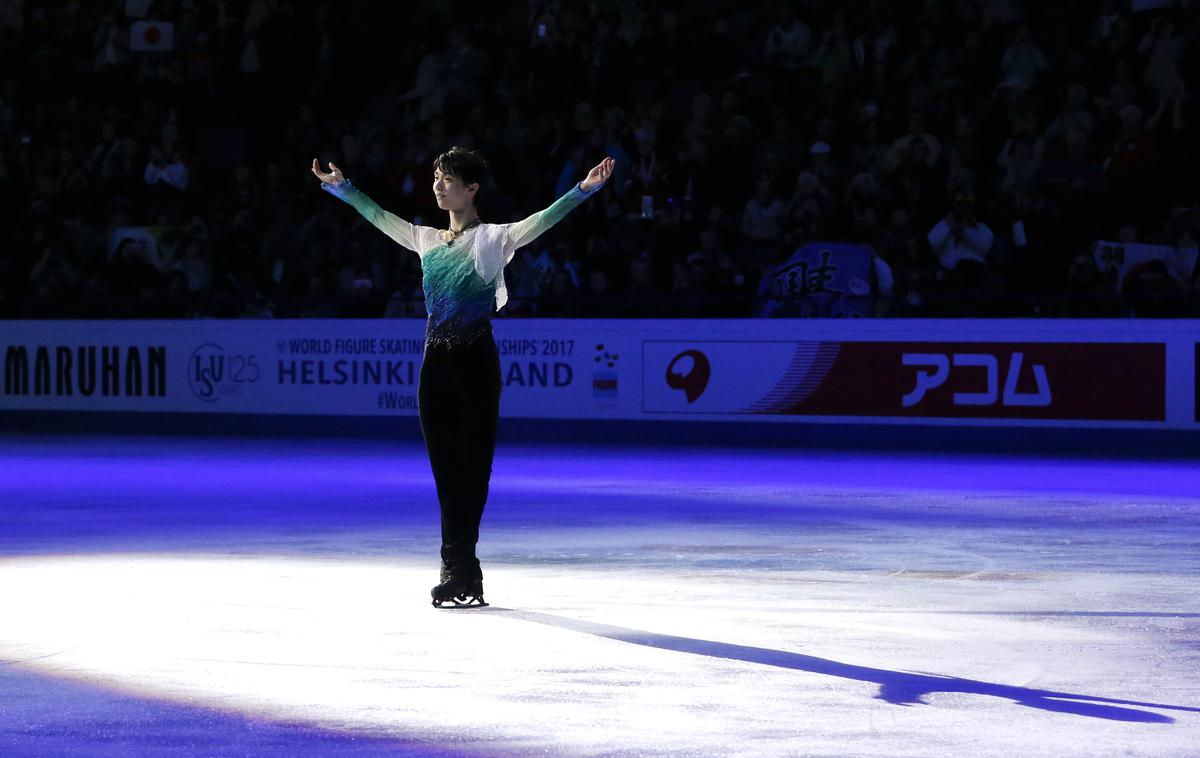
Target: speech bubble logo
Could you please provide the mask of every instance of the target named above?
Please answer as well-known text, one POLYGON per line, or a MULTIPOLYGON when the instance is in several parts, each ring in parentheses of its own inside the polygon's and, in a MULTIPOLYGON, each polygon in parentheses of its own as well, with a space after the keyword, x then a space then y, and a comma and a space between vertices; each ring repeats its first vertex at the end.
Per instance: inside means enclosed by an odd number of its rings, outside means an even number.
POLYGON ((709 360, 702 352, 695 350, 687 350, 674 357, 669 364, 666 371, 666 383, 670 388, 683 390, 689 404, 693 402, 707 389, 711 374, 711 368, 709 360))

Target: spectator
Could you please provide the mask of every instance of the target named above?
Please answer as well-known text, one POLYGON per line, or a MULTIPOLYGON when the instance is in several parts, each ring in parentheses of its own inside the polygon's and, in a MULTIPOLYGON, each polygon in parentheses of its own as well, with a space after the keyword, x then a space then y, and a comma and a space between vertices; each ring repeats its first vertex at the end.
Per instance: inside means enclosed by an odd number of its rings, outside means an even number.
MULTIPOLYGON (((854 63, 853 43, 849 34, 848 23, 844 11, 839 8, 833 11, 832 19, 824 31, 820 42, 812 57, 812 64, 819 74, 819 81, 825 94, 835 96, 845 87, 854 63)), ((826 105, 833 105, 834 101, 828 100, 826 105)))
POLYGON ((974 197, 961 195, 955 198, 953 209, 931 229, 927 236, 929 244, 938 257, 943 268, 952 270, 964 261, 972 261, 986 266, 988 262, 987 256, 993 245, 993 233, 987 225, 976 218, 974 197))
POLYGON ((577 290, 573 283, 569 274, 566 270, 561 269, 554 272, 551 277, 549 290, 539 301, 536 315, 543 317, 569 317, 577 315, 577 290))
POLYGON ((928 161, 929 148, 923 139, 915 139, 910 143, 909 151, 890 179, 889 188, 900 203, 904 205, 914 217, 923 223, 930 221, 936 214, 938 209, 945 207, 944 196, 939 190, 939 183, 935 168, 928 161))
POLYGON ((1053 229, 1054 225, 1047 208, 1047 199, 1030 183, 1020 183, 1002 194, 992 214, 996 231, 993 252, 990 258, 1007 276, 1010 291, 1021 293, 1046 293, 1062 289, 1065 285, 1065 276, 1070 260, 1069 253, 1072 248, 1053 229))
POLYGON ((887 156, 890 148, 881 141, 877 106, 873 103, 869 103, 863 107, 861 119, 862 124, 860 137, 850 148, 850 170, 854 172, 867 172, 881 178, 887 169, 887 156))
MULTIPOLYGON (((1137 200, 1138 194, 1144 191, 1156 167, 1157 156, 1153 137, 1144 131, 1142 110, 1136 105, 1128 105, 1119 110, 1120 133, 1109 149, 1101 167, 1112 190, 1111 201, 1113 209, 1144 208, 1137 200)), ((1144 212, 1139 220, 1146 221, 1144 212)))
POLYGON ((1176 33, 1174 24, 1168 15, 1158 15, 1152 20, 1150 29, 1139 42, 1137 51, 1148 59, 1143 74, 1143 82, 1155 99, 1165 99, 1173 95, 1180 73, 1177 65, 1185 50, 1187 43, 1186 38, 1176 33))
POLYGON ((1032 31, 1028 26, 1023 25, 1018 28, 1011 44, 1004 53, 1001 63, 1002 79, 999 85, 1026 90, 1032 90, 1049 66, 1046 56, 1034 43, 1032 31))
POLYGON ((444 108, 445 90, 438 85, 445 75, 442 57, 438 52, 429 48, 428 40, 420 37, 416 43, 420 59, 413 87, 399 97, 398 103, 416 106, 411 117, 419 124, 426 124, 436 115, 442 115, 444 108))
POLYGON ((1000 155, 997 160, 997 166, 1005 171, 1001 180, 999 189, 1002 193, 1011 191, 1015 188, 1021 186, 1027 187, 1032 185, 1040 169, 1040 162, 1032 143, 1027 137, 1017 137, 1007 143, 1008 150, 1000 155))
POLYGON ((152 186, 160 182, 178 190, 187 190, 189 179, 189 170, 177 153, 167 154, 157 143, 150 146, 150 159, 146 166, 144 173, 144 178, 147 185, 152 186))
POLYGON ((722 246, 720 234, 716 231, 712 229, 706 229, 700 233, 699 238, 700 245, 698 250, 691 251, 694 253, 699 252, 703 258, 708 261, 710 265, 714 263, 722 250, 722 246))
MULTIPOLYGON (((732 252, 722 247, 717 250, 713 264, 712 280, 712 292, 727 296, 742 294, 748 291, 748 280, 740 265, 735 261, 732 252)), ((735 307, 730 315, 735 315, 739 310, 735 307)))
POLYGON ((213 276, 213 268, 203 250, 203 244, 199 239, 189 238, 184 245, 184 254, 182 260, 177 263, 174 269, 185 274, 188 292, 200 294, 206 293, 211 289, 213 276))
POLYGON ((754 197, 747 201, 742 216, 741 229, 747 244, 747 258, 756 265, 766 266, 777 254, 783 231, 782 227, 787 209, 783 201, 776 197, 769 177, 763 177, 758 180, 754 197))
POLYGON ((108 277, 112 284, 113 293, 120 299, 131 300, 135 298, 146 300, 151 299, 160 281, 160 273, 147 259, 145 243, 141 240, 124 239, 118 245, 109 264, 108 277))
POLYGON ((1116 0, 1103 0, 1101 12, 1096 17, 1092 24, 1089 36, 1089 45, 1094 46, 1107 41, 1113 36, 1116 25, 1124 17, 1118 12, 1116 0))
POLYGON ((650 124, 646 123, 634 130, 636 149, 624 191, 628 201, 627 210, 634 215, 640 215, 643 211, 643 198, 647 196, 651 198, 651 208, 660 209, 665 205, 671 190, 666 161, 658 152, 654 127, 650 124))
POLYGON ((675 263, 674 270, 672 291, 669 298, 672 312, 682 317, 703 317, 709 315, 713 270, 712 264, 704 253, 697 251, 687 256, 686 263, 675 263))
POLYGON ((809 152, 811 163, 810 169, 832 193, 838 192, 841 186, 840 177, 840 168, 834 160, 832 149, 829 144, 823 141, 817 141, 810 147, 809 152))
POLYGON ((925 130, 924 119, 921 114, 915 112, 910 116, 908 133, 894 141, 888 151, 885 161, 885 167, 889 172, 897 170, 913 152, 914 145, 923 145, 924 151, 922 161, 929 167, 935 166, 939 160, 941 149, 941 143, 937 137, 925 130))
POLYGON ((630 284, 626 292, 623 315, 642 318, 653 317, 664 313, 661 290, 654 283, 652 266, 649 254, 643 251, 629 262, 630 284))
POLYGON ((790 177, 800 170, 804 158, 801 145, 796 136, 793 125, 787 117, 782 115, 775 119, 772 137, 762 142, 758 150, 755 165, 756 173, 760 175, 768 174, 775 178, 782 177, 790 177))
POLYGON ((943 153, 945 164, 945 175, 944 188, 947 201, 951 201, 955 196, 960 194, 973 195, 976 190, 976 172, 970 167, 966 147, 958 142, 952 142, 947 145, 943 153))
POLYGON ((1067 87, 1062 106, 1057 115, 1047 128, 1044 137, 1047 142, 1062 138, 1068 129, 1080 129, 1088 136, 1095 130, 1096 121, 1088 109, 1088 96, 1087 89, 1081 84, 1072 84, 1067 87))
POLYGON ((812 39, 811 30, 797 18, 793 9, 789 3, 781 3, 777 9, 777 21, 767 34, 763 49, 763 53, 767 62, 787 72, 796 73, 806 63, 809 56, 812 39))
POLYGON ((580 299, 578 310, 578 315, 585 317, 599 318, 612 316, 614 311, 613 294, 609 285, 609 278, 608 273, 604 268, 596 267, 589 270, 586 277, 587 285, 580 299))
POLYGON ((897 43, 897 28, 888 16, 886 7, 882 0, 870 0, 863 31, 854 39, 853 48, 855 64, 861 70, 869 70, 877 64, 886 66, 890 62, 892 53, 897 43))

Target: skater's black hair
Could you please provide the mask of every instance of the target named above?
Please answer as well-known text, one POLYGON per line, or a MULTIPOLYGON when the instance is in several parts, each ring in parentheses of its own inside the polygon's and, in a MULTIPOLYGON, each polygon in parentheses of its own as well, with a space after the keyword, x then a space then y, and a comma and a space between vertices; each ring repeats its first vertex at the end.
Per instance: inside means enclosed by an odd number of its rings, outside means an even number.
POLYGON ((474 196, 474 204, 479 207, 481 200, 487 193, 493 182, 488 162, 477 152, 460 146, 453 146, 447 151, 438 156, 433 163, 433 169, 456 177, 467 185, 476 183, 480 185, 474 196))

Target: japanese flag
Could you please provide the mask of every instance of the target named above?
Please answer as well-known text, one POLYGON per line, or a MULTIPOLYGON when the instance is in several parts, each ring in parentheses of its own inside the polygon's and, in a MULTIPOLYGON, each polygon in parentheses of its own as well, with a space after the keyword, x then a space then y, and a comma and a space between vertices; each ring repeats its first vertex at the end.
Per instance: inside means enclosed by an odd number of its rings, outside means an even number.
POLYGON ((130 50, 135 51, 168 51, 173 50, 174 26, 171 22, 157 21, 136 21, 131 28, 131 35, 130 50))

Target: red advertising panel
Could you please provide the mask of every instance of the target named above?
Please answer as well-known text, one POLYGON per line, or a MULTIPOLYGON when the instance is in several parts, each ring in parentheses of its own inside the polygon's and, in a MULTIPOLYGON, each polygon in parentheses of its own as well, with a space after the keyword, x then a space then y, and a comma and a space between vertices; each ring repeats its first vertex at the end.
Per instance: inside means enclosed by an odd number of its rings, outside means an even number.
POLYGON ((978 342, 859 342, 717 341, 645 342, 646 376, 645 411, 679 413, 959 418, 1166 421, 1166 345, 1162 343, 978 342))

